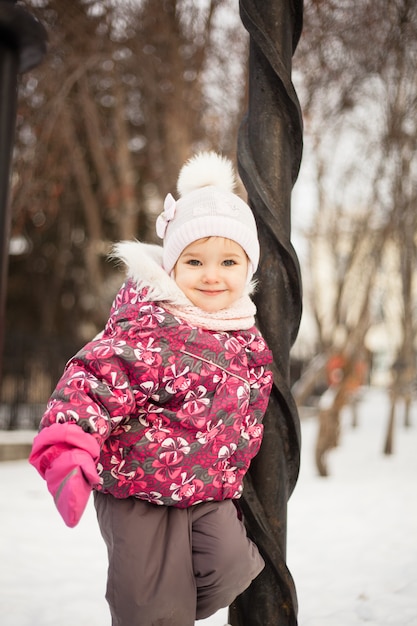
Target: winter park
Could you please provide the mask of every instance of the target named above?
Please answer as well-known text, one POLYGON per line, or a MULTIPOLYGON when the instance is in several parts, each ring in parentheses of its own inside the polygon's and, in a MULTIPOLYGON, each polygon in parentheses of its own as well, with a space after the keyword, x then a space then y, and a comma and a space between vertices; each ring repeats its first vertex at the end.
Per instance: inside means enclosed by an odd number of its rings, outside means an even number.
POLYGON ((289 2, 183 0, 0 0, 0 607, 3 626, 192 626, 417 626, 417 307, 416 102, 417 5, 409 0, 376 0, 371 12, 367 2, 289 2))

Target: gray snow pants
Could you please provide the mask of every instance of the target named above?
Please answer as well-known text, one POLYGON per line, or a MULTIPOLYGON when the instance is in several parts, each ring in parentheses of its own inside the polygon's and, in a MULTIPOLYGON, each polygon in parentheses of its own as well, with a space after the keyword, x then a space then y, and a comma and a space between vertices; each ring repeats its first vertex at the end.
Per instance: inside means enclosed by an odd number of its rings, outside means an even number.
POLYGON ((186 509, 154 505, 132 497, 119 500, 110 495, 94 492, 94 498, 100 529, 108 550, 109 565, 106 598, 109 604, 112 617, 112 626, 193 626, 196 619, 202 619, 229 605, 239 594, 245 590, 264 567, 264 563, 255 545, 248 539, 243 523, 238 519, 236 509, 232 501, 210 502, 195 505, 186 509))

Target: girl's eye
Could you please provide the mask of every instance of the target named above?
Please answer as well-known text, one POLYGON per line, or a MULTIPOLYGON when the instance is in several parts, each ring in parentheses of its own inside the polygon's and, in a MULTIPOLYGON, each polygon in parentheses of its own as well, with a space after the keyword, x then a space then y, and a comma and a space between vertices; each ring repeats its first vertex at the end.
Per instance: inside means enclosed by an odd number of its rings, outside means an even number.
POLYGON ((227 266, 231 266, 235 265, 235 261, 231 259, 227 259, 223 261, 223 265, 227 266))
POLYGON ((195 259, 191 259, 186 263, 192 266, 197 266, 201 265, 201 262, 199 260, 195 259))

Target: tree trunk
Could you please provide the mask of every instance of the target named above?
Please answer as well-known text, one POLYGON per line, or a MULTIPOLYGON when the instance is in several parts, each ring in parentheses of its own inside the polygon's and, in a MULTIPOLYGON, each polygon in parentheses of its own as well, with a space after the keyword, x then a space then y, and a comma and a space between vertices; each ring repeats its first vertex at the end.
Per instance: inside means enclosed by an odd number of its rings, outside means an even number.
POLYGON ((103 253, 103 241, 100 208, 95 194, 92 188, 88 165, 85 160, 85 156, 77 137, 71 113, 64 106, 62 116, 63 136, 67 147, 68 153, 71 157, 70 162, 73 171, 74 179, 78 187, 86 222, 88 237, 88 241, 85 252, 85 259, 91 291, 94 295, 97 306, 95 311, 101 306, 101 291, 103 283, 103 279, 99 256, 103 253))
POLYGON ((124 94, 122 86, 116 77, 114 90, 115 98, 115 129, 117 160, 117 173, 120 192, 119 197, 120 206, 118 208, 119 214, 119 232, 121 240, 127 240, 138 238, 138 223, 139 207, 136 198, 135 189, 137 178, 137 174, 133 165, 128 143, 129 139, 125 109, 124 94))
POLYGON ((397 395, 394 391, 391 395, 391 402, 390 411, 386 436, 384 448, 384 454, 389 455, 393 454, 393 447, 394 431, 395 419, 396 407, 398 399, 397 395))
POLYGON ((97 176, 97 180, 102 200, 107 208, 114 212, 117 211, 119 203, 119 193, 116 180, 110 165, 110 160, 106 154, 103 144, 103 134, 99 115, 96 103, 90 92, 88 78, 84 73, 79 80, 79 90, 78 97, 83 115, 84 125, 88 142, 89 149, 97 176))
POLYGON ((339 441, 340 425, 340 411, 336 408, 332 407, 327 409, 321 409, 319 412, 319 428, 315 452, 316 467, 321 477, 327 477, 329 474, 327 463, 327 454, 329 450, 336 447, 339 441))
POLYGON ((340 414, 348 398, 347 388, 349 381, 345 379, 341 383, 328 405, 320 408, 318 417, 319 423, 319 427, 315 450, 315 454, 316 466, 320 476, 327 477, 329 474, 327 463, 327 453, 338 445, 340 436, 340 414))
POLYGON ((412 398, 411 393, 407 393, 405 396, 404 405, 404 427, 407 428, 411 427, 411 410, 412 398))

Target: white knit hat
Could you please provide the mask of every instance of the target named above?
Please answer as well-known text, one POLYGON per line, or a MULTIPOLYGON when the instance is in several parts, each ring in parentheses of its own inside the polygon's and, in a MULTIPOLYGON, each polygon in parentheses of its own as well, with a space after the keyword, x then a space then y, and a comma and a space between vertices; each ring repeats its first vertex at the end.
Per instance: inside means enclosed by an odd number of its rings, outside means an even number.
POLYGON ((239 197, 233 193, 236 185, 236 178, 231 161, 213 152, 202 152, 190 159, 181 169, 176 187, 180 196, 176 202, 171 193, 167 195, 164 205, 164 211, 157 219, 156 230, 159 237, 163 239, 163 268, 170 274, 183 250, 191 243, 204 237, 217 236, 228 238, 236 242, 245 250, 252 267, 249 279, 256 270, 259 260, 259 244, 255 219, 249 206, 239 197))

